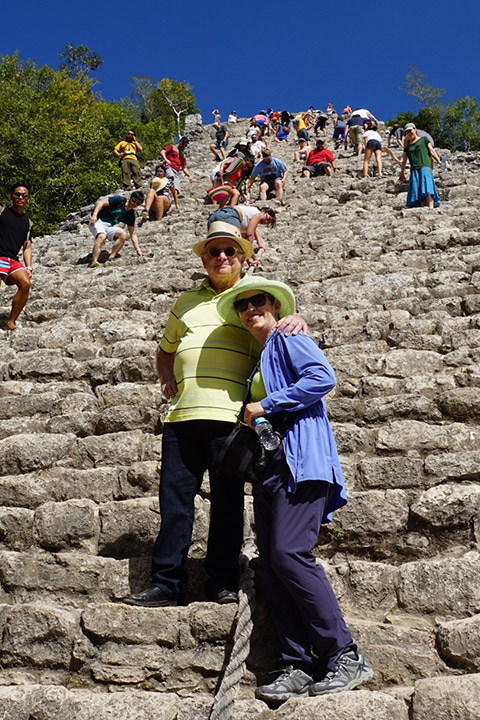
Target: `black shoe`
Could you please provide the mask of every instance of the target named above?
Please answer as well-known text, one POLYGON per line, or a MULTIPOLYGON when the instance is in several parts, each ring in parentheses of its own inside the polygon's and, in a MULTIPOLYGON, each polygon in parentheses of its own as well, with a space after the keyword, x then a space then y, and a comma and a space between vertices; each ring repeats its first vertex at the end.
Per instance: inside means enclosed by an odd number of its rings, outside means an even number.
POLYGON ((178 602, 175 598, 169 597, 159 588, 155 586, 152 586, 139 593, 131 594, 121 600, 124 604, 146 607, 158 607, 177 606, 178 602))
POLYGON ((221 604, 238 603, 238 593, 232 590, 224 588, 217 592, 214 599, 217 603, 221 604))

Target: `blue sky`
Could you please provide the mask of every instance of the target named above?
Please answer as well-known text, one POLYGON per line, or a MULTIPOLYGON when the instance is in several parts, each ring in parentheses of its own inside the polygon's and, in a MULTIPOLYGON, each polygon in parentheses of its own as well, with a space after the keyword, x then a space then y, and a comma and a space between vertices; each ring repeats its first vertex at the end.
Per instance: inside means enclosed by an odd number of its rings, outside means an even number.
POLYGON ((371 0, 296 4, 285 0, 268 3, 240 3, 227 0, 206 3, 189 0, 177 4, 147 0, 142 3, 120 1, 88 0, 68 4, 46 0, 26 0, 18 4, 10 2, 2 12, 4 30, 0 54, 10 54, 18 49, 22 59, 31 58, 38 64, 59 65, 58 53, 67 43, 87 45, 101 56, 104 65, 95 74, 100 92, 108 101, 131 94, 130 76, 147 76, 157 81, 166 76, 190 83, 205 122, 211 121, 211 110, 218 106, 224 119, 233 108, 243 118, 269 106, 294 111, 313 105, 324 109, 329 101, 339 111, 347 104, 366 107, 383 121, 406 109, 416 110, 415 102, 400 91, 410 62, 424 72, 432 86, 446 88, 446 100, 471 95, 480 100, 478 28, 480 24, 480 5, 477 0, 400 3, 382 3, 371 0))

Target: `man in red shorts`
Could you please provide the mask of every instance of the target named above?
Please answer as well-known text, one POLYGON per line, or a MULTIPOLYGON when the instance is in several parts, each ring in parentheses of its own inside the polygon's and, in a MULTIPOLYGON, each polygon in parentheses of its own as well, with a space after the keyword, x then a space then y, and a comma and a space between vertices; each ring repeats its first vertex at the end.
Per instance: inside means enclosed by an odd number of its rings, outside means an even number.
POLYGON ((32 248, 30 236, 31 223, 24 213, 25 206, 29 203, 29 188, 23 184, 16 184, 11 188, 12 207, 5 207, 0 214, 0 285, 2 280, 8 285, 16 285, 18 289, 13 298, 11 310, 5 329, 9 331, 17 330, 16 321, 27 301, 30 289, 32 272, 32 248), (18 255, 22 246, 24 265, 18 260, 18 255))

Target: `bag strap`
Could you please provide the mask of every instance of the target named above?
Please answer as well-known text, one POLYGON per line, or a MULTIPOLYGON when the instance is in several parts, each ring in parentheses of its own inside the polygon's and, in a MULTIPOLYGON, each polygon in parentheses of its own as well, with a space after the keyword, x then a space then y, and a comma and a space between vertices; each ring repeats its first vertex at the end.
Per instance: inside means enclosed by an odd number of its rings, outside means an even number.
POLYGON ((242 406, 237 416, 237 422, 243 422, 243 417, 246 406, 250 400, 251 390, 251 386, 254 377, 256 373, 260 367, 260 358, 259 358, 247 381, 247 385, 242 403, 242 406))

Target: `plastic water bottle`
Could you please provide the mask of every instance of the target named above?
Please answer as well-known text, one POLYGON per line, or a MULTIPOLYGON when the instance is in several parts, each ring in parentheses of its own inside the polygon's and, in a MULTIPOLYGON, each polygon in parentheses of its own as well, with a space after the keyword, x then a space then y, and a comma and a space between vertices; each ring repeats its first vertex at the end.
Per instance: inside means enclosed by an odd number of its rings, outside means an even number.
POLYGON ((441 171, 444 172, 446 168, 446 155, 444 152, 441 157, 441 171))
POLYGON ((271 451, 276 450, 279 446, 281 442, 281 436, 273 428, 270 422, 264 417, 259 417, 253 423, 255 431, 259 437, 260 442, 265 449, 271 451))

